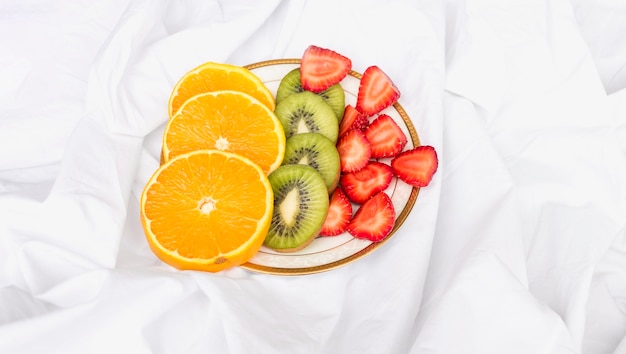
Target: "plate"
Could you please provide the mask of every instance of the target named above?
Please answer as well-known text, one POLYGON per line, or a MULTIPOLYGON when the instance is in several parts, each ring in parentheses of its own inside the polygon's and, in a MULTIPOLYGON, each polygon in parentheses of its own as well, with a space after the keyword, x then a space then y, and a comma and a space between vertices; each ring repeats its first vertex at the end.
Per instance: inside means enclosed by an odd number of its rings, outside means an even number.
MULTIPOLYGON (((348 264, 364 257, 380 247, 395 235, 411 211, 417 199, 419 188, 412 187, 394 177, 386 191, 390 196, 397 214, 395 224, 391 232, 384 240, 375 243, 370 241, 355 238, 346 232, 338 236, 318 237, 307 247, 297 252, 291 253, 278 253, 264 246, 260 250, 255 256, 240 267, 255 272, 278 275, 300 275, 317 273, 334 269, 348 264)), ((277 59, 252 64, 245 66, 258 76, 272 92, 274 96, 282 78, 290 71, 300 66, 300 59, 277 59)), ((408 138, 406 149, 419 145, 418 135, 408 116, 400 104, 397 103, 381 112, 390 116, 397 122, 408 138)), ((345 103, 355 105, 361 76, 357 71, 350 71, 348 75, 341 83, 345 93, 345 103)), ((356 211, 357 206, 353 204, 353 210, 356 211)), ((384 162, 390 162, 385 159, 379 159, 384 162)))

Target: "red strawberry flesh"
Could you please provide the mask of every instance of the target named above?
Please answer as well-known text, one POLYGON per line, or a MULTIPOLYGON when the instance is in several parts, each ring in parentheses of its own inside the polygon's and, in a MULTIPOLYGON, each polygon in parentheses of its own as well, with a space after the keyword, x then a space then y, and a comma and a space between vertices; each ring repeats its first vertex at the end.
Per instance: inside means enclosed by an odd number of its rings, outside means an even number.
POLYGON ((400 98, 400 91, 386 74, 378 66, 370 66, 365 71, 362 76, 359 87, 357 97, 356 109, 363 114, 367 116, 371 116, 394 104, 400 98))
POLYGON ((352 220, 348 226, 347 231, 356 238, 366 239, 375 242, 379 242, 385 239, 392 231, 395 221, 395 210, 390 197, 384 192, 379 192, 360 207, 356 212, 352 220))
POLYGON ((334 236, 339 235, 346 231, 347 227, 351 220, 353 211, 352 209, 352 205, 343 191, 340 187, 337 187, 331 195, 329 205, 328 212, 319 234, 321 236, 334 236))
POLYGON ((404 182, 415 187, 424 187, 429 184, 438 167, 438 159, 436 151, 433 146, 425 145, 421 145, 409 150, 402 152, 392 159, 391 166, 394 174, 404 182))
POLYGON ((350 59, 332 50, 312 45, 303 52, 300 65, 301 75, 301 81, 302 87, 306 90, 318 93, 327 89, 331 86, 338 83, 345 78, 351 69, 352 63, 350 59))
POLYGON ((370 142, 372 149, 372 158, 381 158, 392 157, 400 153, 407 143, 407 137, 396 122, 389 116, 385 114, 380 114, 368 127, 365 132, 366 136, 370 142))
POLYGON ((365 167, 371 156, 371 146, 363 131, 353 129, 349 131, 340 138, 336 145, 340 158, 340 167, 342 172, 353 172, 365 167))
POLYGON ((339 126, 339 135, 340 137, 350 130, 355 129, 363 131, 368 127, 369 121, 367 117, 358 112, 354 106, 350 105, 346 105, 344 112, 344 114, 339 126))
POLYGON ((352 201, 359 204, 365 203, 368 199, 379 192, 384 191, 389 185, 393 177, 393 173, 391 167, 384 163, 376 161, 370 161, 365 167, 355 172, 342 174, 340 178, 340 184, 348 198, 352 201))

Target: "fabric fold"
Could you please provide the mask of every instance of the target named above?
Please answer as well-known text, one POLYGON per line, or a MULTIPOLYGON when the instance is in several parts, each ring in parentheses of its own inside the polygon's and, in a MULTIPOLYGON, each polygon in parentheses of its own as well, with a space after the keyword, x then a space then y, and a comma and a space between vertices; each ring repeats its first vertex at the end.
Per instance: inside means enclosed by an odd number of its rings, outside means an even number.
POLYGON ((306 1, 254 0, 196 2, 129 0, 92 3, 7 0, 0 10, 0 105, 0 353, 199 353, 214 352, 237 353, 563 353, 608 354, 625 352, 626 323, 626 149, 626 106, 623 4, 619 0, 591 1, 583 0, 513 1, 504 6, 496 1, 468 0, 437 3, 426 1, 306 1), (146 243, 139 215, 139 198, 146 182, 158 166, 169 95, 180 75, 207 61, 244 65, 271 59, 298 58, 310 44, 331 48, 351 58, 356 72, 378 64, 402 91, 400 101, 421 143, 436 147, 440 166, 430 185, 421 189, 412 211, 390 240, 365 257, 332 270, 311 275, 277 276, 234 268, 217 274, 176 270, 160 261, 146 243))

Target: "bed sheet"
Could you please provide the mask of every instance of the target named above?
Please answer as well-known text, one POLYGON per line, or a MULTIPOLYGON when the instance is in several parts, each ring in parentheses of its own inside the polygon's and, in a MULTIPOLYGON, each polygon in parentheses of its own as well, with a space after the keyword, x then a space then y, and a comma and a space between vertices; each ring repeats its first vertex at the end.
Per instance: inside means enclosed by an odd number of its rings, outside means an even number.
POLYGON ((0 7, 0 353, 590 353, 626 353, 626 5, 616 0, 489 1, 326 1, 251 0, 190 2, 134 0, 111 0, 95 2, 6 0, 0 7), (139 219, 138 195, 159 163, 161 137, 167 117, 166 103, 174 83, 184 72, 207 60, 242 65, 273 59, 298 57, 309 44, 332 48, 351 58, 357 72, 375 63, 387 72, 402 92, 400 100, 423 142, 438 149, 439 168, 430 185, 421 189, 413 210, 394 237, 367 257, 330 271, 300 276, 276 276, 235 268, 215 274, 176 270, 160 262, 148 248, 139 219))

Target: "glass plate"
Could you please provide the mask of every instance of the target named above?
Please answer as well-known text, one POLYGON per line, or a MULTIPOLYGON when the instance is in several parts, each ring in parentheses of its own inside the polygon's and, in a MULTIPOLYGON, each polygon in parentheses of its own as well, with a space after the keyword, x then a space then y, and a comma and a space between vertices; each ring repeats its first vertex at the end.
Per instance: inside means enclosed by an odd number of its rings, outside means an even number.
MULTIPOLYGON (((397 215, 395 224, 390 234, 382 241, 375 243, 365 240, 355 238, 346 232, 338 236, 324 237, 318 237, 307 247, 297 252, 291 253, 279 253, 263 246, 255 256, 241 267, 248 270, 261 273, 280 275, 300 275, 317 273, 334 269, 362 258, 380 247, 393 236, 402 225, 413 207, 419 192, 419 188, 414 188, 394 178, 386 191, 391 198, 397 215)), ((278 59, 252 64, 245 66, 259 77, 275 95, 281 79, 291 70, 300 66, 300 59, 278 59)), ((419 145, 418 135, 408 116, 400 104, 396 103, 382 112, 392 117, 402 129, 409 139, 405 150, 419 145)), ((345 93, 345 103, 355 105, 361 74, 352 70, 341 83, 345 93)), ((388 163, 389 159, 379 159, 388 163)), ((353 210, 356 211, 357 206, 353 204, 353 210)))

